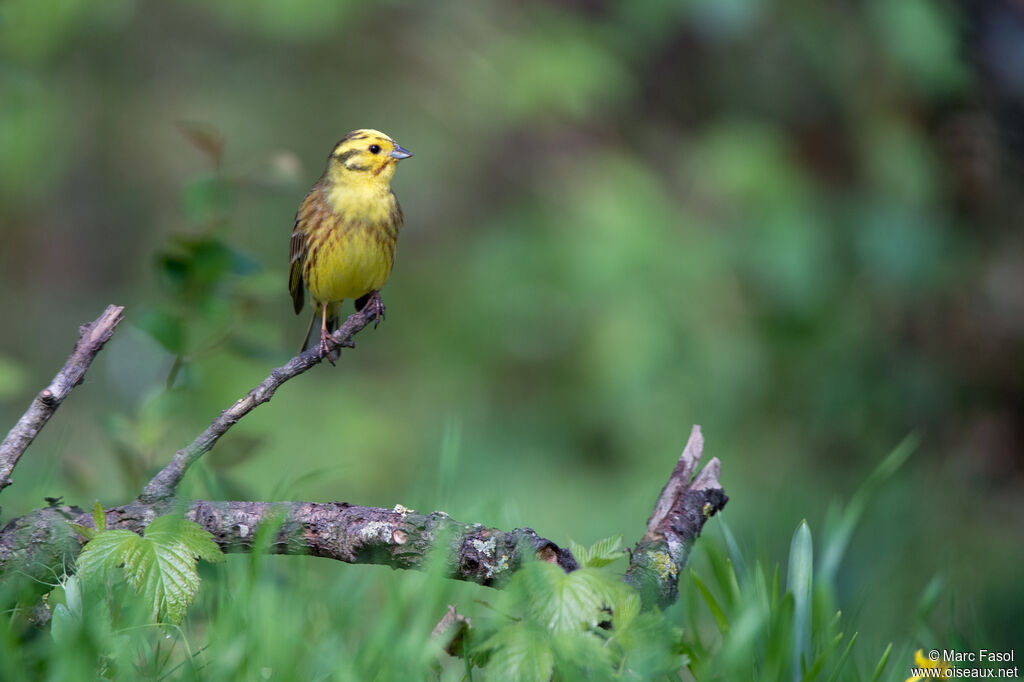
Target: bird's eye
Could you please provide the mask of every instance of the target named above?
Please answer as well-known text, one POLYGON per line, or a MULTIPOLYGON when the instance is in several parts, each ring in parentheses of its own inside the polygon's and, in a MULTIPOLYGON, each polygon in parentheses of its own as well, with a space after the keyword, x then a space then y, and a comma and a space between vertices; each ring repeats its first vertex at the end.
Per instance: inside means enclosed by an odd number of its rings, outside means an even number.
POLYGON ((372 144, 368 148, 370 152, 374 154, 378 154, 381 150, 380 146, 376 144, 372 144))

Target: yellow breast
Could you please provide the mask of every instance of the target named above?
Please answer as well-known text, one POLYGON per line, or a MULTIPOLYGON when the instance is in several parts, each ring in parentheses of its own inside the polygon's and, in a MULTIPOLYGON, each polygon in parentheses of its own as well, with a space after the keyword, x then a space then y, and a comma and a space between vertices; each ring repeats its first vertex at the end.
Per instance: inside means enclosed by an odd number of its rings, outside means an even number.
POLYGON ((357 226, 333 231, 321 239, 316 253, 311 253, 310 262, 312 266, 306 269, 306 284, 314 300, 321 302, 333 302, 360 297, 383 286, 391 271, 394 260, 395 239, 382 227, 357 226))
POLYGON ((327 191, 325 197, 332 220, 324 220, 311 230, 304 277, 306 285, 313 299, 318 302, 336 302, 345 299, 355 299, 382 287, 390 274, 393 264, 398 231, 401 221, 401 213, 392 192, 359 192, 347 187, 345 191, 327 191))

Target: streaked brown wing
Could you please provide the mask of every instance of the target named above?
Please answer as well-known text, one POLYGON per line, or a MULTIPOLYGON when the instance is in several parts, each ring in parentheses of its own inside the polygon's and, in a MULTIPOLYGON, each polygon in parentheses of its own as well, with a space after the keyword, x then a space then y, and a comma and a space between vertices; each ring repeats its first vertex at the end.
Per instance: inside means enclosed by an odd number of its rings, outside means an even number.
POLYGON ((291 236, 289 256, 290 269, 289 278, 289 290, 292 296, 294 308, 297 315, 301 311, 305 298, 303 274, 306 259, 310 256, 310 240, 323 218, 321 185, 318 181, 308 193, 299 207, 291 236))
POLYGON ((306 251, 306 236, 302 229, 301 221, 297 220, 291 236, 289 259, 290 266, 289 279, 289 290, 291 294, 296 314, 300 313, 304 305, 305 295, 302 274, 306 251))

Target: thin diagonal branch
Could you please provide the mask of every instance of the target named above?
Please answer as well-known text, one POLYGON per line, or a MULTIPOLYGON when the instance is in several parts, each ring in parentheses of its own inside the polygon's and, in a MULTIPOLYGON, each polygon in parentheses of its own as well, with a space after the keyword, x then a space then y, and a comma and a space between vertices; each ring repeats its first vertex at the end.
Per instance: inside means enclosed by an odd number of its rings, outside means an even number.
MULTIPOLYGON (((268 402, 282 384, 312 368, 323 360, 319 348, 315 345, 284 365, 271 371, 270 375, 246 395, 224 411, 189 445, 176 452, 172 459, 145 487, 139 498, 143 503, 171 498, 189 466, 214 447, 217 441, 239 420, 261 404, 268 402)), ((375 320, 375 313, 367 306, 352 315, 332 334, 333 342, 340 348, 354 348, 352 337, 375 320)))
POLYGON ((28 409, 0 444, 0 491, 12 483, 10 476, 22 455, 74 387, 81 383, 90 364, 112 335, 115 328, 123 318, 123 307, 111 305, 94 321, 81 326, 79 339, 72 354, 47 388, 43 389, 35 398, 28 409))

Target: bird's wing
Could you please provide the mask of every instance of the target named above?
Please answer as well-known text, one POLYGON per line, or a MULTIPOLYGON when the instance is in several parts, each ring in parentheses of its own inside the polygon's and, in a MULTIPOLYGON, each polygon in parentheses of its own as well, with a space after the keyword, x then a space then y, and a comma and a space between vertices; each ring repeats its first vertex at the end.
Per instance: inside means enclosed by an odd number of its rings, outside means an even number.
POLYGON ((307 241, 304 220, 297 216, 291 236, 289 259, 290 266, 289 281, 289 290, 291 294, 296 315, 300 312, 304 304, 305 294, 302 274, 307 248, 307 241))

